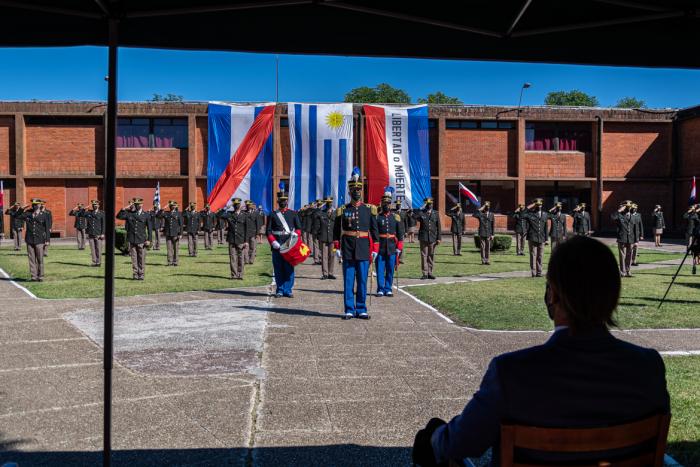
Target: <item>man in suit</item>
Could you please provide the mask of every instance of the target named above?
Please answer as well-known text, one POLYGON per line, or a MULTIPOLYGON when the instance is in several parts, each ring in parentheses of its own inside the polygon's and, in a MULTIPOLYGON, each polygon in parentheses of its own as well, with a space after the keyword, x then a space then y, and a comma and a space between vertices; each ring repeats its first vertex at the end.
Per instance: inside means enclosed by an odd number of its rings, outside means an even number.
POLYGON ((145 276, 145 268, 146 250, 150 245, 152 238, 152 225, 149 212, 142 210, 143 198, 135 198, 128 206, 120 210, 117 215, 118 219, 126 221, 125 225, 127 233, 127 238, 132 265, 133 277, 134 280, 144 280, 145 276))
POLYGON ((288 195, 286 191, 284 182, 280 182, 279 186, 280 190, 277 194, 277 199, 279 208, 271 213, 267 218, 266 234, 272 250, 272 261, 276 287, 275 297, 279 298, 284 297, 293 298, 293 289, 295 277, 294 266, 285 260, 279 250, 292 236, 300 237, 301 233, 301 222, 298 215, 295 211, 288 209, 288 195))
POLYGON ((248 248, 248 243, 250 236, 250 224, 248 220, 248 214, 242 210, 242 202, 240 198, 233 198, 232 202, 233 210, 229 212, 221 208, 217 213, 217 217, 227 222, 227 239, 229 246, 229 254, 231 279, 238 280, 243 280, 244 269, 246 256, 245 253, 248 248))
POLYGON ((457 256, 461 256, 462 240, 462 236, 464 232, 465 215, 462 211, 461 205, 458 204, 451 209, 448 215, 451 219, 451 227, 450 229, 452 237, 453 255, 457 256))
POLYGON ((576 235, 580 235, 589 236, 592 230, 591 226, 591 222, 590 215, 586 210, 586 203, 580 203, 574 208, 572 216, 573 218, 573 230, 576 235))
POLYGON ((375 260, 377 279, 377 296, 393 296, 392 289, 397 257, 399 256, 403 248, 403 240, 404 236, 403 227, 400 216, 392 212, 391 205, 394 192, 393 187, 387 187, 382 198, 380 210, 376 217, 379 241, 378 255, 375 260))
POLYGON ((198 233, 201 221, 200 220, 199 213, 196 209, 196 202, 190 202, 188 208, 183 213, 184 230, 187 236, 188 244, 188 256, 193 257, 197 256, 198 233))
POLYGON ((9 215, 10 219, 10 231, 13 242, 14 251, 18 251, 21 249, 22 239, 22 231, 24 227, 24 222, 21 217, 24 213, 19 202, 15 202, 10 208, 5 211, 5 214, 9 215))
POLYGON ((543 211, 543 199, 537 198, 531 204, 527 206, 528 211, 525 215, 527 222, 527 236, 530 258, 531 277, 542 277, 542 263, 544 251, 544 247, 547 242, 547 223, 548 217, 547 213, 543 211))
POLYGON ((610 216, 615 223, 617 228, 617 240, 619 256, 619 272, 622 277, 632 277, 631 271, 632 257, 632 246, 635 241, 634 228, 631 210, 632 202, 628 200, 621 203, 617 211, 610 216))
POLYGON ((490 201, 485 201, 483 205, 478 210, 471 215, 479 221, 478 232, 482 265, 490 265, 490 252, 494 234, 495 224, 495 216, 490 210, 490 201))
POLYGON ((163 230, 166 242, 167 256, 167 266, 179 266, 179 243, 183 229, 183 220, 180 212, 178 202, 171 200, 168 204, 168 211, 161 210, 157 213, 158 218, 162 220, 163 230))
POLYGON ((566 216, 562 211, 562 202, 557 202, 549 211, 548 215, 550 222, 550 229, 549 233, 552 251, 559 246, 566 238, 567 233, 566 216))
POLYGON ((82 203, 78 203, 70 212, 69 210, 69 216, 75 217, 74 226, 76 230, 76 234, 77 244, 79 250, 84 250, 86 241, 86 221, 84 217, 85 211, 86 211, 84 206, 82 203))
POLYGON ((632 266, 638 266, 638 252, 639 242, 644 239, 643 224, 643 220, 641 215, 638 211, 638 205, 635 203, 633 203, 630 211, 634 228, 634 242, 632 245, 632 266))
POLYGON ((160 234, 162 230, 163 226, 163 219, 157 215, 161 209, 159 202, 154 202, 152 210, 148 211, 151 217, 153 236, 153 243, 152 250, 160 250, 160 234))
POLYGON ((104 238, 106 224, 105 213, 99 209, 100 204, 98 200, 91 200, 91 209, 86 211, 84 215, 86 222, 86 232, 91 253, 92 265, 94 267, 99 267, 101 264, 102 242, 104 238))
POLYGON ((513 214, 516 244, 516 255, 524 255, 524 244, 525 246, 527 227, 526 208, 524 204, 519 204, 517 209, 515 210, 513 214))
POLYGON ((325 203, 324 207, 318 210, 315 217, 314 222, 313 232, 319 243, 319 248, 321 252, 322 280, 330 279, 335 280, 334 272, 335 256, 333 250, 333 232, 336 214, 336 210, 333 207, 333 197, 328 195, 325 199, 325 203))
POLYGON ((30 274, 32 281, 43 281, 44 277, 44 248, 48 245, 50 237, 50 222, 49 215, 41 209, 42 200, 37 198, 31 199, 31 209, 27 206, 20 210, 23 212, 17 217, 25 223, 26 232, 25 235, 25 240, 27 247, 30 274))
MULTIPOLYGON (((491 361, 479 388, 461 413, 448 423, 436 418, 417 434, 413 449, 413 462, 422 467, 429 467, 469 457, 480 457, 488 448, 492 448, 492 465, 500 465, 500 431, 502 423, 509 422, 530 426, 572 428, 607 427, 636 421, 653 415, 670 413, 670 403, 666 385, 664 363, 658 352, 618 339, 608 331, 615 323, 613 315, 619 301, 621 285, 613 253, 602 242, 583 236, 579 236, 557 247, 549 262, 544 303, 555 330, 544 344, 500 355, 491 361)), ((515 462, 520 464, 555 465, 574 460, 587 465, 598 464, 592 453, 551 453, 523 450, 515 453, 515 462)))
POLYGON ((435 279, 433 272, 435 251, 437 247, 441 242, 441 229, 440 216, 433 208, 433 198, 429 197, 424 200, 424 209, 414 211, 413 217, 420 223, 418 236, 421 254, 421 259, 422 279, 435 279))
POLYGON ((205 250, 211 250, 213 242, 213 232, 217 224, 217 218, 215 213, 211 212, 210 206, 207 202, 204 207, 204 210, 200 211, 201 229, 204 233, 204 242, 205 250))

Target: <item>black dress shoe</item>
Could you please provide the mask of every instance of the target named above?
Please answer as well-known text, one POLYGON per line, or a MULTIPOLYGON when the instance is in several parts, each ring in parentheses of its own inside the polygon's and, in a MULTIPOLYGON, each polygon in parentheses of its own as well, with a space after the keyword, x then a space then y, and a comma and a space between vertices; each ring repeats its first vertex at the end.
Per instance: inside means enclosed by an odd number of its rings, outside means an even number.
POLYGON ((431 274, 429 274, 428 277, 429 279, 434 280, 437 278, 431 274))
POLYGON ((429 279, 429 276, 427 275, 422 275, 421 278, 423 280, 429 279))
POLYGON ((331 274, 327 276, 327 279, 334 280, 335 280, 338 278, 332 274, 331 274))
POLYGON ((321 276, 320 280, 324 280, 328 279, 328 277, 324 275, 322 276, 321 276))

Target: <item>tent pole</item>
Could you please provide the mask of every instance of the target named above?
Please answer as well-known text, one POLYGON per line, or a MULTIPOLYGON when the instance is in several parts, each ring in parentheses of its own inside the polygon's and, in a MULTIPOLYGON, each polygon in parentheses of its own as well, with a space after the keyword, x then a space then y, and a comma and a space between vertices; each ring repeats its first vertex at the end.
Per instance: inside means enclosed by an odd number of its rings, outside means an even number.
POLYGON ((105 169, 103 192, 106 222, 105 243, 104 320, 104 384, 103 447, 103 465, 107 467, 111 466, 111 433, 112 411, 112 384, 114 305, 115 236, 116 186, 116 130, 117 108, 117 62, 118 40, 118 20, 114 18, 109 18, 108 76, 108 90, 106 132, 106 146, 105 169))

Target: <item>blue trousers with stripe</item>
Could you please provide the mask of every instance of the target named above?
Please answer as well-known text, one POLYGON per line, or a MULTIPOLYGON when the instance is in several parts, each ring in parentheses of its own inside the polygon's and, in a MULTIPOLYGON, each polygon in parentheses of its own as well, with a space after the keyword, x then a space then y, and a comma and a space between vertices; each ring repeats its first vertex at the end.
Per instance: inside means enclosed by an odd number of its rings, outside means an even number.
POLYGON ((392 291, 392 287, 396 261, 396 255, 383 255, 379 254, 376 258, 375 263, 377 274, 377 292, 381 292, 385 294, 392 291))
POLYGON ((280 293, 286 296, 292 293, 293 285, 294 287, 295 274, 294 267, 289 264, 281 255, 278 250, 272 249, 272 261, 277 293, 280 293))
POLYGON ((345 314, 349 313, 354 315, 367 312, 366 300, 367 290, 367 277, 369 266, 369 260, 344 260, 343 261, 344 289, 344 304, 345 314))

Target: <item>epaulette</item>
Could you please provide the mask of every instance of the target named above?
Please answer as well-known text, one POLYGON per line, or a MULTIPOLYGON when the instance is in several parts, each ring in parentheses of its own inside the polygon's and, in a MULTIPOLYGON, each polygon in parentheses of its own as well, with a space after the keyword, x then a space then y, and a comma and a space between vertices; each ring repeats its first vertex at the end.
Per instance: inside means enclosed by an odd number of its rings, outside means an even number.
POLYGON ((336 211, 336 215, 339 216, 343 214, 345 207, 345 205, 341 205, 343 206, 338 207, 336 211))
POLYGON ((399 214, 394 214, 394 217, 396 221, 400 222, 401 220, 401 218, 399 214))
POLYGON ((368 205, 370 208, 371 214, 374 216, 378 215, 378 210, 377 206, 372 204, 368 204, 368 205))

